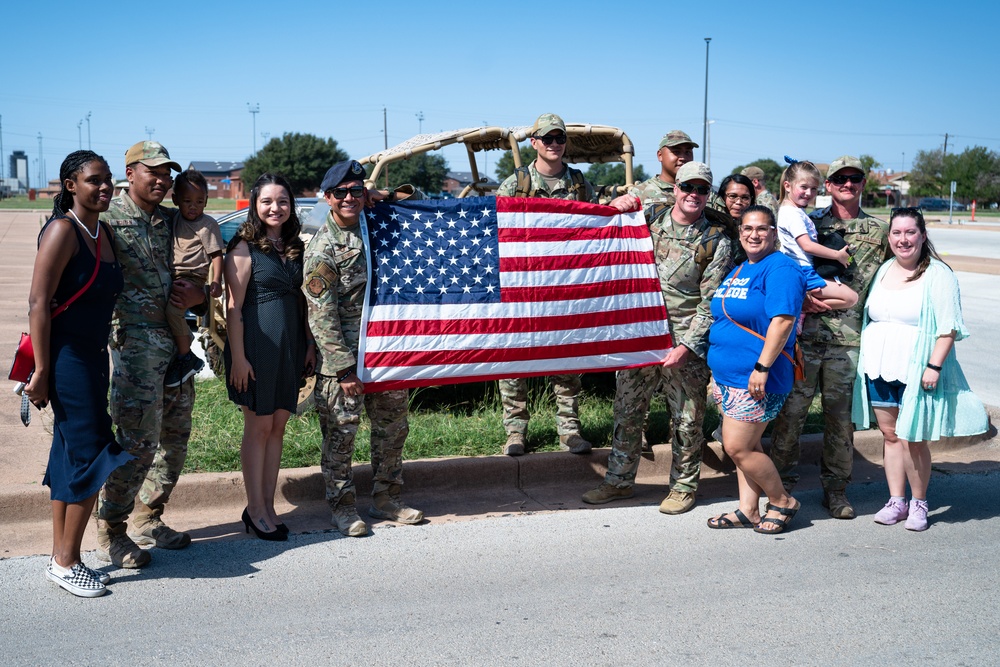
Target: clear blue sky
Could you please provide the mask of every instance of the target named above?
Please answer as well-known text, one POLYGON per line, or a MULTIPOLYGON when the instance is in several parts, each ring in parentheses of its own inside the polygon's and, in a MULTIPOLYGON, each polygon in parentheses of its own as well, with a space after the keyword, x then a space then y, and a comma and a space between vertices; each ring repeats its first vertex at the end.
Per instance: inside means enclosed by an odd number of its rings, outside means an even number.
MULTIPOLYGON (((604 123, 623 127, 637 146, 636 161, 655 173, 657 140, 670 128, 685 129, 701 144, 705 73, 705 37, 711 37, 708 112, 711 125, 711 162, 717 177, 754 158, 792 156, 824 163, 842 154, 869 153, 892 170, 908 169, 917 150, 939 148, 949 132, 948 152, 979 144, 1000 151, 1000 128, 997 123, 1000 7, 997 3, 865 2, 680 3, 663 1, 552 3, 575 8, 560 15, 550 8, 533 17, 538 2, 448 3, 435 1, 370 3, 314 2, 128 2, 98 5, 57 2, 9 4, 0 31, 5 63, 0 85, 4 175, 8 175, 8 153, 19 148, 36 160, 40 132, 47 178, 55 178, 63 156, 78 147, 78 123, 90 111, 91 144, 121 177, 126 147, 147 137, 148 126, 182 166, 193 160, 242 160, 252 152, 254 135, 247 103, 260 103, 256 123, 258 148, 262 133, 306 132, 333 138, 355 158, 382 148, 382 107, 387 107, 390 146, 417 133, 422 111, 424 132, 472 126, 530 124, 539 113, 553 110, 570 122, 604 123)), ((453 169, 468 170, 462 152, 445 152, 453 169)))

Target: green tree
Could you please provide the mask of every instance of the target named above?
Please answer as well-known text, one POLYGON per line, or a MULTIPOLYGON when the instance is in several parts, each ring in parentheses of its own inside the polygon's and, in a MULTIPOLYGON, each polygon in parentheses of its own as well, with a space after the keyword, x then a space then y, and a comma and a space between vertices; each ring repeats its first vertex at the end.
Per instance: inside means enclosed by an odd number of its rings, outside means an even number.
POLYGON ((968 201, 975 199, 980 206, 1000 200, 1000 155, 981 145, 965 149, 961 154, 947 157, 945 164, 945 181, 943 191, 947 197, 950 192, 950 181, 956 181, 956 197, 968 201))
POLYGON ((732 174, 738 174, 744 169, 751 166, 760 168, 765 173, 765 183, 768 190, 777 198, 780 193, 780 177, 784 169, 784 167, 772 159, 766 158, 761 158, 750 163, 738 166, 733 169, 732 174))
POLYGON ((941 149, 927 151, 918 151, 913 161, 909 177, 911 195, 919 196, 941 196, 945 169, 945 161, 941 149))
MULTIPOLYGON (((585 173, 585 177, 590 183, 596 187, 611 185, 626 185, 625 180, 625 167, 624 163, 593 163, 585 173)), ((648 176, 641 165, 635 165, 633 169, 633 177, 634 181, 642 181, 647 180, 648 176)))
MULTIPOLYGON (((390 188, 405 184, 411 184, 426 193, 439 193, 448 172, 448 163, 444 157, 436 154, 423 153, 402 161, 391 163, 388 167, 388 177, 390 188)), ((381 185, 382 180, 381 176, 379 180, 381 185)))
MULTIPOLYGON (((512 152, 508 149, 498 161, 495 168, 495 174, 498 181, 502 183, 507 177, 514 173, 515 167, 512 152)), ((526 166, 536 159, 537 153, 530 145, 520 145, 519 149, 522 166, 526 166)))
POLYGON ((286 133, 281 137, 273 138, 255 154, 245 160, 241 176, 247 195, 259 176, 265 172, 279 173, 287 179, 292 187, 295 195, 318 189, 327 170, 334 164, 349 159, 348 154, 339 148, 336 141, 332 138, 322 139, 312 134, 286 133))
POLYGON ((874 171, 883 166, 873 157, 867 154, 863 154, 858 157, 862 164, 862 170, 867 180, 864 191, 862 196, 867 205, 873 205, 877 198, 883 191, 883 187, 874 176, 874 171))

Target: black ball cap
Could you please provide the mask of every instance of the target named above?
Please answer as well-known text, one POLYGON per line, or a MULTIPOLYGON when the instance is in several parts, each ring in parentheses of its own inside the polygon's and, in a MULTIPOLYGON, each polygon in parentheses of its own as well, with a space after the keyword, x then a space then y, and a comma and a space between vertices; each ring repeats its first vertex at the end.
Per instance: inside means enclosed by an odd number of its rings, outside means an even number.
POLYGON ((325 192, 336 187, 346 181, 364 180, 365 175, 365 171, 362 165, 355 160, 348 160, 333 165, 326 173, 321 184, 321 191, 325 192))

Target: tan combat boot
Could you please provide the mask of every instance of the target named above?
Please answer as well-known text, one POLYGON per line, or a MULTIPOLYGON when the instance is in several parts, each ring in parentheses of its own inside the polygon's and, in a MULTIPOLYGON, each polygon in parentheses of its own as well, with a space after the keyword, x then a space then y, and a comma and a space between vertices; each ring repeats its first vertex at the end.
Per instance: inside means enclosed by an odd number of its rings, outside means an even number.
POLYGON ((133 569, 140 568, 149 563, 151 559, 150 554, 142 549, 133 542, 126 533, 126 525, 122 523, 113 526, 104 520, 97 519, 97 532, 98 548, 96 552, 97 558, 103 561, 112 563, 120 568, 133 569))
POLYGON ((333 511, 331 522, 338 530, 342 534, 349 537, 358 537, 367 535, 368 531, 368 526, 358 515, 355 504, 353 494, 344 497, 333 511))
POLYGON ((596 488, 583 494, 582 498, 583 502, 590 504, 604 504, 615 500, 626 499, 634 496, 634 491, 632 486, 620 487, 603 482, 596 488))
POLYGON ((659 509, 661 513, 673 515, 685 513, 693 508, 696 501, 694 493, 675 490, 671 489, 668 495, 661 503, 659 509))
POLYGON ((509 433, 505 444, 503 448, 503 454, 510 456, 522 456, 525 452, 526 439, 524 434, 518 433, 509 433))
POLYGON ((167 549, 181 549, 186 547, 192 542, 189 534, 177 531, 165 525, 160 518, 163 511, 163 506, 154 509, 136 500, 136 513, 132 519, 133 529, 129 536, 137 544, 143 546, 154 546, 167 549))
POLYGON ((418 524, 423 521, 423 512, 409 507, 399 497, 398 487, 394 486, 391 490, 383 491, 373 495, 372 504, 369 510, 369 515, 375 518, 385 519, 399 523, 411 525, 418 524))
POLYGON ((588 441, 578 434, 570 434, 560 436, 560 448, 574 454, 589 454, 592 450, 592 444, 588 441))

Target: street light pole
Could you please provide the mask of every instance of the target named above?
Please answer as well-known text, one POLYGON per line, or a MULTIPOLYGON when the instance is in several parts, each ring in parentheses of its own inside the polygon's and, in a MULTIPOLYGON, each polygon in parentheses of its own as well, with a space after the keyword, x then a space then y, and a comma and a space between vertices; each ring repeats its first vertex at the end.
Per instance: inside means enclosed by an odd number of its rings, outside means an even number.
POLYGON ((422 134, 422 123, 425 117, 422 111, 421 111, 414 115, 417 117, 419 123, 418 126, 418 134, 422 134))
POLYGON ((86 122, 88 127, 88 150, 92 150, 91 141, 91 125, 90 123, 91 113, 89 110, 85 117, 86 122))
POLYGON ((702 158, 702 162, 706 162, 707 156, 708 124, 707 112, 708 94, 709 68, 709 46, 712 38, 704 38, 706 45, 705 87, 704 97, 703 132, 703 140, 702 147, 703 153, 702 158))
POLYGON ((38 134, 39 154, 38 162, 39 174, 39 189, 44 182, 43 169, 44 169, 42 156, 43 154, 43 137, 40 131, 38 134))
POLYGON ((82 119, 77 123, 78 131, 78 139, 79 149, 82 150, 82 127, 83 121, 82 119))
POLYGON ((150 141, 152 141, 152 136, 155 131, 155 128, 152 128, 148 126, 145 126, 145 132, 147 133, 149 142, 150 141))
POLYGON ((256 146, 256 114, 259 113, 260 107, 259 103, 255 103, 252 105, 247 101, 247 107, 249 112, 253 118, 253 152, 255 155, 257 151, 256 146))

